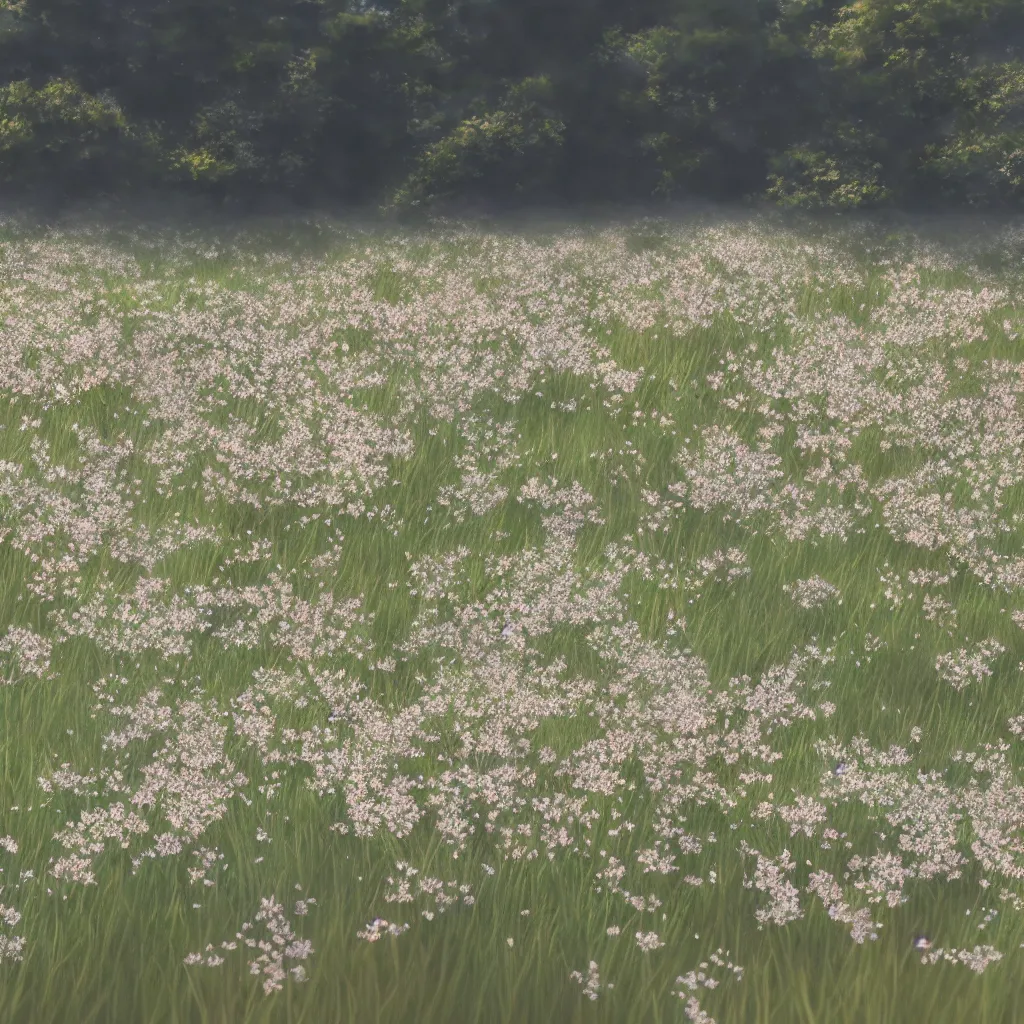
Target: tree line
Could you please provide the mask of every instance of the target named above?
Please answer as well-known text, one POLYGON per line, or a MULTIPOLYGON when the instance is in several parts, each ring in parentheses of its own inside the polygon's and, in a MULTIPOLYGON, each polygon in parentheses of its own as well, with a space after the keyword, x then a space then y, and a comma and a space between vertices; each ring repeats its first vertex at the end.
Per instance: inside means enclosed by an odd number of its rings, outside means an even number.
POLYGON ((1018 0, 713 0, 237 0, 0 0, 0 184, 8 195, 55 189, 74 197, 157 189, 187 190, 224 199, 279 194, 305 204, 327 199, 376 206, 388 214, 413 216, 453 199, 564 203, 664 199, 756 200, 803 208, 1020 209, 1024 200, 1024 2, 1018 0))

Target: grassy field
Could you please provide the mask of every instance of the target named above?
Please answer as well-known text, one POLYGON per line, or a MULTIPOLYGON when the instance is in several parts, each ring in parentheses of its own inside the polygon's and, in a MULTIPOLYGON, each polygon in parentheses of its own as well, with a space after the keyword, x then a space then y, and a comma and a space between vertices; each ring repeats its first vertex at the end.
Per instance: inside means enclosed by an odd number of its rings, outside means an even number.
POLYGON ((0 233, 0 1021, 39 1024, 126 1022, 706 1022, 1009 1024, 1024 1020, 1024 582, 1023 225, 977 221, 948 228, 856 218, 832 223, 752 212, 592 223, 480 224, 441 218, 427 227, 372 230, 328 219, 227 226, 62 220, 46 228, 7 215, 0 233))

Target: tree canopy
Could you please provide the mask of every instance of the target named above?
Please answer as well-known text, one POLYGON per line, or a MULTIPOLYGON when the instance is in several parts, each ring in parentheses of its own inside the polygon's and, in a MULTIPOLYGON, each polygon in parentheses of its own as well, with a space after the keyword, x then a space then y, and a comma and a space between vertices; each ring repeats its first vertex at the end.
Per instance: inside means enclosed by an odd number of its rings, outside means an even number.
POLYGON ((1024 6, 1017 0, 739 0, 383 0, 203 0, 0 0, 0 181, 7 192, 45 188, 78 196, 156 187, 193 191, 223 198, 282 193, 300 201, 328 198, 373 204, 400 217, 458 198, 561 202, 667 198, 758 199, 804 208, 1019 208, 1024 197, 1024 6))

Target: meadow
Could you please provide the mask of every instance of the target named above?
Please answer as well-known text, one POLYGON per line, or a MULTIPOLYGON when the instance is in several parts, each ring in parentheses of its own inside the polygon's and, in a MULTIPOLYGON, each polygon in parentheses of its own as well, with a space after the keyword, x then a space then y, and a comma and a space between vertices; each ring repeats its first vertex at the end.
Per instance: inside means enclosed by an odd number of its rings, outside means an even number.
POLYGON ((317 216, 243 226, 64 219, 45 226, 5 213, 0 238, 0 1021, 39 1024, 239 1022, 467 1024, 600 1022, 1009 1024, 1024 1020, 1024 359, 1024 221, 968 221, 953 228, 859 216, 836 222, 762 212, 496 226, 443 217, 426 227, 377 229, 317 216))

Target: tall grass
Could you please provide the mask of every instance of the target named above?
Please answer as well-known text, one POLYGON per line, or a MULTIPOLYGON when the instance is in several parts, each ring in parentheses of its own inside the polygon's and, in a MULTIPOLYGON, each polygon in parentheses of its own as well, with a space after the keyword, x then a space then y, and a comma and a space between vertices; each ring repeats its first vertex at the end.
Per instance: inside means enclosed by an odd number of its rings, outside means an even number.
POLYGON ((454 219, 390 234, 314 219, 282 232, 100 224, 69 218, 42 231, 11 217, 2 226, 0 382, 0 1017, 5 1021, 583 1022, 1009 1022, 1024 1019, 1024 791, 1021 787, 1024 467, 1019 225, 966 225, 953 242, 913 224, 796 222, 764 213, 479 229, 454 219))

